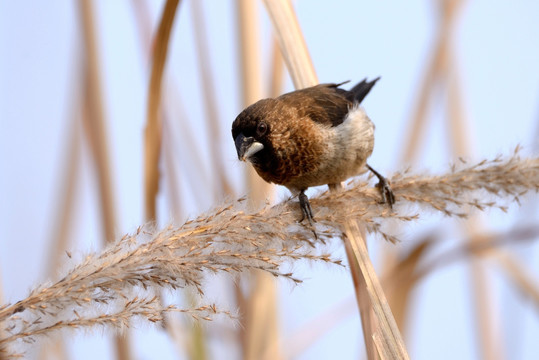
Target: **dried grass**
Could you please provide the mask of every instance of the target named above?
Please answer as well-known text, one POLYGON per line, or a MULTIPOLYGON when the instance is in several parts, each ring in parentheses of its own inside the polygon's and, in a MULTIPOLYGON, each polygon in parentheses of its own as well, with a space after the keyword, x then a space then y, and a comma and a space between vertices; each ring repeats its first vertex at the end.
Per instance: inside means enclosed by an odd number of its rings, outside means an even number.
POLYGON ((197 55, 197 62, 201 79, 201 83, 204 103, 203 110, 205 113, 207 136, 213 141, 209 141, 211 167, 214 169, 214 173, 217 180, 214 186, 215 198, 221 198, 223 195, 230 196, 234 195, 234 191, 226 175, 221 154, 223 147, 219 136, 221 132, 220 127, 218 102, 218 98, 215 88, 216 82, 211 69, 210 61, 211 57, 207 37, 202 4, 198 0, 191 3, 191 12, 194 25, 195 44, 197 55))
POLYGON ((148 92, 147 122, 144 137, 145 144, 144 161, 144 188, 145 218, 151 220, 156 218, 156 198, 159 188, 159 169, 158 171, 161 147, 161 120, 159 116, 159 110, 161 102, 161 89, 162 79, 168 51, 169 40, 172 27, 174 21, 179 0, 167 0, 161 18, 157 32, 155 42, 155 46, 153 54, 152 67, 148 92))
POLYGON ((307 50, 307 47, 290 0, 263 0, 271 20, 288 70, 296 89, 299 89, 311 86, 316 85, 318 82, 311 59, 307 50))
MULTIPOLYGON (((290 199, 272 207, 267 207, 255 212, 245 212, 245 199, 240 199, 201 215, 179 227, 172 226, 157 232, 148 227, 139 229, 135 234, 128 235, 99 254, 90 254, 55 284, 39 286, 25 299, 13 304, 0 307, 0 320, 4 333, 9 335, 0 340, 0 348, 4 348, 18 339, 28 342, 40 336, 62 329, 91 328, 100 325, 120 331, 127 326, 129 317, 137 316, 153 322, 162 320, 161 312, 185 312, 196 318, 209 319, 218 311, 213 305, 192 309, 181 309, 159 305, 154 298, 156 290, 164 288, 173 289, 192 287, 203 297, 204 275, 216 273, 235 273, 251 269, 260 269, 275 276, 287 278, 296 283, 302 282, 291 273, 283 270, 282 265, 299 259, 340 264, 340 260, 314 247, 311 230, 295 222, 299 215, 296 201, 290 199)), ((539 190, 539 158, 520 158, 517 153, 508 158, 498 158, 469 166, 462 164, 460 169, 454 168, 448 173, 440 176, 423 176, 400 173, 390 178, 398 201, 393 212, 377 202, 380 194, 360 180, 353 181, 345 191, 323 193, 311 200, 317 221, 318 242, 328 241, 335 236, 342 236, 344 226, 352 220, 364 223, 367 230, 391 241, 397 240, 382 231, 383 222, 416 220, 418 215, 400 215, 414 204, 436 210, 445 215, 463 217, 469 215, 458 208, 483 210, 494 208, 505 210, 508 202, 518 201, 526 192, 539 190)))
MULTIPOLYGON (((261 359, 281 359, 279 352, 278 316, 276 302, 276 285, 274 281, 269 275, 256 270, 249 279, 245 296, 239 286, 239 282, 234 283, 236 298, 242 314, 241 321, 241 327, 238 332, 241 345, 243 360, 261 359)), ((242 104, 245 107, 264 97, 262 82, 260 40, 259 7, 257 1, 245 0, 237 0, 237 6, 240 64, 242 104)), ((257 206, 262 206, 265 200, 273 197, 274 186, 263 181, 256 173, 252 167, 248 167, 246 174, 246 185, 252 202, 257 206)))
MULTIPOLYGON (((107 139, 106 120, 103 99, 99 58, 99 53, 96 35, 93 3, 89 0, 80 1, 79 8, 81 20, 87 60, 84 75, 84 104, 83 119, 84 129, 96 168, 96 173, 98 181, 99 197, 99 204, 101 211, 101 219, 103 226, 103 242, 113 241, 117 224, 110 159, 109 145, 107 139)), ((129 360, 131 357, 128 336, 116 336, 115 343, 118 360, 129 360)))

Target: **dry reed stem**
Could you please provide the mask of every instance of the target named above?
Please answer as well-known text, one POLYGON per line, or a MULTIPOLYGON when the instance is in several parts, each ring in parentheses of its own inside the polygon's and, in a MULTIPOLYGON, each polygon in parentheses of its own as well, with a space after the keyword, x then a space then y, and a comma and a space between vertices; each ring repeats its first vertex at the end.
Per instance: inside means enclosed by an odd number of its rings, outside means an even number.
POLYGON ((270 74, 271 74, 269 93, 270 97, 276 97, 282 94, 283 85, 284 81, 284 67, 283 56, 276 38, 272 43, 272 58, 270 74))
MULTIPOLYGON (((368 291, 366 291, 367 287, 364 277, 360 277, 360 281, 359 288, 356 289, 356 297, 359 304, 360 316, 363 332, 364 341, 367 355, 367 359, 375 359, 375 345, 372 340, 371 334, 375 334, 379 333, 376 331, 378 324, 373 312, 372 306, 370 305, 370 301, 368 291)), ((357 268, 354 272, 358 272, 357 268)))
POLYGON ((299 358, 302 353, 307 349, 317 342, 321 338, 331 331, 339 324, 348 319, 353 315, 357 308, 355 298, 348 298, 338 303, 334 304, 327 310, 319 313, 313 318, 294 331, 292 335, 287 337, 284 341, 283 347, 286 359, 294 359, 299 358))
MULTIPOLYGON (((168 203, 170 207, 171 213, 174 219, 184 219, 184 213, 180 194, 178 190, 181 177, 177 177, 176 163, 177 163, 173 145, 173 132, 169 128, 171 124, 163 112, 163 151, 163 156, 165 169, 164 176, 167 185, 168 193, 168 203)), ((178 356, 183 353, 183 349, 186 348, 191 359, 204 359, 208 357, 204 356, 206 352, 203 345, 204 341, 204 333, 201 328, 197 326, 184 326, 169 315, 164 323, 167 333, 171 338, 174 345, 177 351, 178 356), (191 340, 184 339, 183 336, 185 332, 189 333, 191 340), (187 327, 187 329, 182 328, 187 327)), ((192 303, 190 296, 185 296, 190 305, 194 304, 192 303)))
POLYGON ((530 271, 526 270, 522 264, 511 256, 500 252, 496 252, 495 257, 499 264, 524 296, 528 296, 535 306, 538 311, 539 309, 539 285, 535 279, 530 273, 530 271))
MULTIPOLYGON (((243 198, 201 215, 178 228, 170 227, 158 232, 141 230, 111 245, 99 254, 90 254, 59 281, 51 285, 43 285, 32 291, 28 297, 14 304, 0 306, 0 321, 6 331, 14 336, 24 332, 30 338, 34 330, 43 335, 43 329, 61 321, 76 320, 68 309, 76 310, 81 318, 95 318, 95 312, 106 307, 120 309, 124 301, 130 302, 140 298, 139 294, 161 288, 176 289, 190 286, 203 295, 204 275, 208 273, 237 272, 252 269, 261 269, 275 276, 287 278, 297 283, 302 281, 279 267, 285 263, 302 259, 340 264, 340 261, 312 247, 312 231, 296 223, 299 212, 296 201, 289 200, 272 207, 266 207, 256 212, 246 212, 243 198)), ((485 210, 489 208, 505 209, 505 204, 499 204, 495 200, 517 201, 529 191, 539 191, 539 158, 522 159, 517 154, 505 159, 500 158, 461 168, 439 176, 427 176, 396 174, 391 180, 398 201, 394 210, 404 212, 411 203, 436 210, 445 215, 464 217, 468 214, 455 210, 455 206, 485 210)), ((347 191, 325 193, 311 200, 317 220, 319 239, 328 241, 333 237, 342 235, 343 228, 352 221, 359 221, 366 225, 367 230, 390 240, 396 239, 383 232, 380 221, 412 221, 419 217, 414 215, 401 215, 378 203, 379 195, 376 189, 366 187, 364 181, 352 181, 347 191)), ((6 338, 0 340, 0 347, 4 347, 14 339, 6 338)))
MULTIPOLYGON (((86 92, 83 117, 86 132, 94 161, 96 165, 99 188, 101 215, 103 226, 103 243, 113 241, 116 224, 116 217, 113 194, 111 170, 105 123, 105 118, 101 92, 100 75, 98 56, 98 50, 94 26, 94 13, 92 4, 90 0, 84 0, 79 3, 79 9, 82 25, 87 59, 84 84, 86 92)), ((127 335, 115 337, 116 356, 121 360, 127 360, 131 358, 127 335)))
POLYGON ((363 330, 364 328, 363 334, 367 355, 367 359, 374 359, 376 354, 374 345, 371 339, 371 334, 375 332, 376 327, 373 321, 376 321, 372 318, 370 302, 368 296, 367 285, 363 276, 361 276, 361 269, 354 253, 351 242, 345 240, 344 243, 347 259, 351 272, 352 279, 354 286, 356 302, 361 315, 360 317, 363 330))
MULTIPOLYGON (((64 168, 61 181, 61 186, 57 189, 59 199, 56 210, 52 212, 55 216, 53 228, 50 235, 50 240, 49 255, 47 258, 47 265, 44 272, 49 277, 53 277, 59 269, 61 262, 64 258, 71 239, 69 236, 73 220, 75 203, 77 193, 76 188, 80 180, 80 159, 81 153, 80 143, 81 139, 80 128, 80 109, 82 106, 82 94, 84 81, 77 81, 78 91, 73 91, 76 95, 76 99, 70 103, 70 123, 66 146, 64 168)), ((66 350, 62 339, 58 339, 54 343, 46 344, 39 352, 39 359, 67 359, 66 350)), ((85 73, 82 69, 80 73, 85 73)))
MULTIPOLYGON (((415 250, 404 259, 392 268, 383 279, 384 288, 387 288, 388 293, 401 292, 398 288, 402 286, 407 287, 414 288, 419 282, 439 269, 452 264, 457 261, 469 258, 470 256, 483 257, 487 255, 499 255, 504 256, 501 252, 495 250, 507 245, 536 240, 539 235, 539 226, 527 226, 525 227, 513 229, 505 233, 485 235, 478 236, 478 239, 464 241, 463 244, 453 249, 446 251, 426 262, 418 266, 414 265, 415 269, 412 271, 405 270, 410 268, 410 260, 415 261, 416 255, 414 255, 415 250)), ((536 289, 526 287, 522 287, 533 300, 536 289)), ((434 245, 434 238, 423 240, 429 246, 434 245)), ((539 301, 535 304, 539 309, 539 301)), ((424 247, 420 245, 417 247, 424 247)))
MULTIPOLYGON (((240 65, 242 105, 246 107, 259 100, 263 97, 262 87, 259 39, 258 11, 257 2, 249 0, 238 0, 237 3, 239 29, 238 30, 240 49, 240 65)), ((254 202, 259 204, 267 199, 273 191, 273 187, 261 179, 251 167, 247 167, 247 188, 252 197, 254 202)))
MULTIPOLYGON (((247 296, 240 295, 241 290, 235 289, 238 305, 242 306, 243 315, 242 322, 243 327, 239 331, 244 359, 257 359, 264 355, 272 359, 282 358, 279 352, 279 330, 277 321, 276 292, 276 285, 273 279, 266 274, 257 271, 252 276, 247 296)), ((240 70, 242 82, 242 101, 244 108, 262 98, 261 54, 260 46, 258 6, 256 1, 246 0, 237 1, 240 53, 240 70)), ((272 197, 273 186, 263 181, 255 172, 253 168, 249 167, 246 174, 247 182, 247 189, 255 206, 260 206, 268 197, 272 197)), ((240 283, 235 283, 236 289, 240 283)))
MULTIPOLYGON (((166 108, 161 109, 163 132, 163 144, 164 152, 163 156, 165 169, 165 176, 170 199, 171 211, 175 219, 183 218, 183 214, 180 195, 178 189, 180 183, 177 175, 176 162, 177 153, 172 144, 187 142, 187 148, 196 148, 189 144, 194 137, 190 135, 190 128, 186 125, 186 121, 182 122, 185 136, 183 141, 174 141, 174 131, 170 127, 174 124, 171 124, 167 115, 166 108)), ((147 62, 153 53, 151 50, 151 21, 149 15, 148 3, 145 1, 136 0, 131 2, 137 22, 137 27, 142 50, 144 54, 144 58, 147 62)), ((170 336, 178 354, 182 354, 183 350, 182 345, 187 342, 181 337, 182 333, 181 325, 174 319, 169 316, 164 323, 168 335, 170 336)), ((177 105, 181 104, 179 97, 175 93, 176 87, 172 86, 166 81, 167 90, 165 94, 163 103, 177 105)), ((193 152, 189 155, 194 161, 195 164, 201 164, 199 152, 193 152)), ((198 336, 201 331, 197 331, 197 327, 192 327, 190 330, 198 336)), ((200 165, 198 170, 204 170, 200 165)), ((192 353, 190 353, 191 358, 195 358, 192 353)), ((180 116, 180 118, 186 118, 186 116, 180 116)), ((200 178, 208 178, 203 175, 200 178)), ((194 193, 200 195, 198 191, 194 193)))
MULTIPOLYGON (((471 264, 473 300, 478 324, 478 335, 480 342, 480 348, 485 359, 503 359, 502 342, 503 335, 499 335, 499 330, 494 325, 492 306, 491 287, 486 271, 483 265, 472 259, 471 264)), ((447 109, 447 119, 449 127, 448 134, 451 140, 454 156, 466 156, 470 155, 471 140, 464 123, 464 114, 459 84, 459 76, 456 61, 453 55, 452 36, 453 31, 447 33, 447 48, 442 62, 444 66, 443 73, 448 98, 447 109)), ((462 0, 441 1, 441 14, 444 20, 448 23, 457 18, 466 1, 462 0)), ((480 225, 474 219, 470 219, 466 227, 467 233, 478 233, 480 225)), ((472 241, 477 237, 471 236, 472 241)))
POLYGON ((410 280, 417 269, 426 252, 434 245, 433 237, 429 236, 416 243, 409 254, 393 266, 393 272, 398 274, 394 277, 383 277, 382 282, 385 291, 397 325, 404 332, 407 322, 407 316, 411 297, 417 283, 410 280), (389 278, 389 284, 387 280, 389 278))
POLYGON ((451 47, 451 37, 457 18, 456 3, 461 1, 447 0, 440 0, 445 6, 440 17, 437 39, 432 54, 433 54, 419 91, 419 98, 415 107, 413 114, 409 120, 407 142, 403 147, 402 156, 399 163, 413 163, 419 152, 419 146, 424 138, 426 127, 427 111, 433 96, 439 89, 436 88, 444 77, 444 72, 447 68, 448 53, 451 47))
MULTIPOLYGON (((177 91, 178 86, 173 83, 172 79, 164 79, 166 88, 163 98, 163 102, 166 106, 161 113, 163 119, 164 135, 170 137, 169 142, 164 141, 166 149, 171 157, 165 157, 165 161, 171 163, 176 163, 180 160, 175 160, 179 151, 174 148, 173 144, 183 144, 184 148, 192 149, 196 149, 195 138, 188 120, 173 123, 169 121, 169 117, 187 119, 187 116, 184 111, 180 97, 177 91), (178 125, 182 126, 181 133, 179 137, 173 125, 178 125)), ((147 62, 152 53, 151 48, 151 21, 147 1, 133 0, 132 4, 137 22, 137 27, 142 50, 145 55, 144 58, 147 62)), ((191 161, 186 166, 191 170, 186 173, 189 186, 195 184, 200 186, 200 179, 209 179, 208 171, 203 167, 204 163, 198 151, 190 152, 188 159, 191 161)), ((173 199, 179 199, 179 195, 176 191, 179 182, 168 182, 175 185, 169 189, 174 192, 173 199)), ((196 201, 201 200, 203 194, 195 191, 196 201)), ((176 171, 171 175, 177 180, 176 171)), ((168 166, 168 170, 176 167, 174 166, 168 166)), ((176 216, 181 212, 175 212, 176 216)), ((175 204, 180 202, 171 202, 175 204)))
POLYGON ((468 122, 465 115, 461 91, 459 71, 458 72, 456 61, 450 54, 446 55, 451 58, 447 60, 449 70, 447 76, 448 86, 448 120, 449 130, 448 135, 450 135, 451 141, 453 148, 453 155, 456 157, 469 156, 471 153, 472 142, 470 132, 466 130, 466 123, 468 122))
MULTIPOLYGON (((276 285, 273 279, 266 274, 259 272, 255 272, 250 279, 250 288, 247 296, 243 296, 239 288, 239 282, 235 283, 235 288, 236 297, 243 313, 242 326, 239 331, 244 359, 258 359, 262 354, 266 354, 269 358, 280 359, 276 301, 276 285)), ((262 98, 261 60, 258 13, 258 6, 256 1, 248 0, 238 0, 237 5, 239 32, 240 56, 240 71, 242 83, 241 90, 243 107, 247 106, 262 98)), ((255 207, 261 205, 267 198, 272 196, 273 186, 265 182, 257 175, 252 167, 248 167, 246 175, 247 190, 255 207)))
POLYGON ((133 0, 130 2, 135 16, 136 27, 140 41, 143 54, 143 58, 146 64, 152 52, 150 48, 152 39, 152 30, 153 26, 151 21, 149 5, 147 0, 133 0))
MULTIPOLYGON (((160 116, 161 101, 162 95, 162 84, 163 74, 168 53, 170 35, 175 18, 179 0, 167 0, 163 9, 156 35, 152 56, 152 60, 150 80, 148 91, 147 117, 144 140, 144 199, 145 217, 146 221, 152 221, 156 219, 156 207, 160 176, 159 169, 159 165, 161 156, 162 136, 162 120, 160 116)), ((163 325, 168 328, 167 321, 163 325)), ((172 331, 167 332, 172 335, 172 331)))
MULTIPOLYGON (((147 1, 133 0, 132 3, 137 22, 137 26, 142 50, 143 50, 145 61, 153 53, 151 50, 151 21, 147 1)), ((164 127, 167 127, 167 122, 169 117, 188 119, 184 111, 180 97, 177 91, 178 86, 174 85, 173 79, 164 79, 166 90, 163 96, 163 102, 168 106, 161 112, 163 120, 164 127)), ((182 144, 189 149, 195 149, 196 145, 194 141, 195 137, 190 126, 188 126, 189 120, 179 122, 169 123, 169 129, 163 133, 171 137, 168 151, 173 155, 177 153, 171 144, 182 144), (178 125, 182 126, 181 133, 183 136, 179 138, 172 125, 178 125)), ((197 185, 200 185, 200 179, 209 179, 210 177, 206 169, 202 166, 204 162, 201 157, 199 152, 195 151, 189 154, 190 163, 187 165, 191 171, 186 172, 191 183, 195 183, 192 178, 197 177, 197 185)), ((175 159, 178 155, 174 155, 169 161, 175 159)), ((194 192, 194 194, 200 196, 200 192, 194 192)))
POLYGON ((167 0, 163 10, 156 36, 148 94, 148 99, 147 122, 145 132, 144 183, 145 217, 148 221, 156 218, 156 198, 159 188, 159 165, 161 145, 161 120, 159 116, 159 111, 161 100, 161 87, 163 74, 168 51, 169 40, 172 27, 174 21, 179 0, 167 0))
POLYGON ((84 128, 97 170, 102 218, 104 230, 103 238, 106 243, 114 240, 114 234, 116 223, 116 217, 112 185, 111 169, 105 122, 106 124, 102 99, 97 45, 95 35, 93 13, 93 8, 90 0, 84 0, 80 2, 81 19, 83 26, 83 33, 86 50, 86 57, 87 59, 84 86, 85 84, 85 101, 83 114, 84 128))
MULTIPOLYGON (((408 130, 404 143, 400 152, 399 164, 413 164, 420 152, 421 146, 424 142, 426 131, 428 126, 427 115, 429 108, 433 102, 435 94, 439 93, 439 88, 444 76, 444 70, 447 68, 446 63, 447 56, 450 46, 450 35, 454 26, 455 20, 454 12, 448 15, 446 11, 439 19, 438 26, 437 37, 434 43, 431 52, 431 57, 423 76, 423 78, 418 90, 413 111, 409 117, 407 126, 408 130)), ((383 269, 393 268, 396 261, 396 255, 394 251, 388 251, 384 253, 383 265, 383 269)), ((406 309, 407 297, 390 297, 391 308, 406 309)), ((406 328, 405 324, 401 324, 399 320, 404 320, 406 314, 400 314, 396 320, 404 336, 406 328)))
MULTIPOLYGON (((409 359, 406 348, 388 304, 369 257, 363 237, 355 236, 361 233, 358 224, 351 221, 345 222, 346 237, 353 237, 350 241, 355 256, 363 277, 372 308, 377 320, 377 326, 371 336, 378 334, 380 337, 380 341, 383 346, 383 353, 388 354, 390 359, 409 359)), ((372 358, 374 358, 374 354, 371 354, 372 358)))
POLYGON ((394 359, 388 351, 384 345, 383 341, 380 334, 376 332, 372 334, 372 338, 374 346, 376 349, 378 357, 375 357, 375 359, 386 360, 392 360, 394 359))
MULTIPOLYGON (((472 259, 470 264, 471 278, 471 287, 477 325, 476 335, 479 340, 479 348, 483 358, 488 360, 503 359, 503 353, 502 342, 503 336, 496 336, 501 330, 496 326, 494 306, 491 295, 492 291, 485 264, 480 263, 477 259, 472 259)), ((477 226, 473 226, 475 229, 477 226)))
POLYGON ((271 20, 290 75, 296 89, 312 86, 319 83, 301 31, 292 5, 289 0, 263 0, 271 20))
POLYGON ((181 198, 178 187, 181 183, 180 181, 181 177, 177 176, 176 164, 173 144, 174 142, 171 129, 169 129, 170 123, 164 120, 163 126, 164 130, 163 135, 163 145, 164 151, 163 156, 165 168, 165 179, 169 193, 167 197, 170 208, 174 219, 180 219, 184 218, 184 213, 182 205, 181 198))
POLYGON ((259 39, 258 10, 257 3, 249 0, 237 0, 238 28, 239 41, 240 49, 239 68, 241 76, 241 96, 243 106, 247 106, 257 101, 262 98, 261 62, 260 58, 259 39))
POLYGON ((65 153, 65 166, 61 182, 62 186, 58 189, 60 201, 58 203, 58 207, 55 212, 56 216, 53 229, 49 243, 51 244, 47 267, 45 273, 49 276, 53 276, 58 269, 69 243, 69 232, 72 219, 76 193, 76 187, 78 183, 80 174, 80 139, 80 118, 77 113, 81 104, 82 87, 75 93, 79 94, 75 102, 78 106, 72 106, 71 112, 71 123, 68 138, 67 150, 65 153))
POLYGON ((191 1, 192 17, 194 25, 195 45, 197 53, 197 57, 201 79, 203 94, 206 125, 208 131, 207 138, 210 139, 209 144, 212 168, 217 181, 214 185, 215 191, 214 198, 222 198, 222 195, 233 196, 234 192, 227 178, 223 163, 225 163, 221 157, 221 149, 223 148, 220 139, 220 124, 218 112, 218 100, 215 91, 215 80, 212 73, 210 63, 210 53, 207 41, 206 28, 201 1, 191 1))

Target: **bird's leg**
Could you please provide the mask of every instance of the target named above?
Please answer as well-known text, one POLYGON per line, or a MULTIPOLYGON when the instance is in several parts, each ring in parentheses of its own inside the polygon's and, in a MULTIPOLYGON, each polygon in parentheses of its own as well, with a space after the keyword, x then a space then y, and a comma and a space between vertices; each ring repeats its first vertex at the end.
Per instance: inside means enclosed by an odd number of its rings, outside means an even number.
POLYGON ((366 164, 366 167, 377 177, 379 181, 376 185, 376 186, 380 192, 382 197, 382 199, 381 203, 387 203, 392 209, 392 207, 395 202, 395 197, 389 185, 389 183, 385 177, 384 177, 370 166, 371 165, 366 164))
MULTIPOLYGON (((312 231, 314 235, 315 240, 318 240, 318 236, 314 228, 313 223, 313 222, 317 222, 313 219, 312 211, 308 198, 305 193, 305 190, 301 190, 301 191, 298 196, 299 201, 302 212, 302 218, 298 221, 299 223, 303 222, 303 221, 306 217, 308 221, 312 231)), ((314 247, 314 246, 311 242, 310 245, 314 247)))
POLYGON ((306 218, 311 226, 313 225, 314 219, 312 213, 312 211, 308 198, 305 193, 305 190, 301 190, 298 196, 299 201, 302 212, 302 216, 300 220, 299 219, 300 224, 306 218))

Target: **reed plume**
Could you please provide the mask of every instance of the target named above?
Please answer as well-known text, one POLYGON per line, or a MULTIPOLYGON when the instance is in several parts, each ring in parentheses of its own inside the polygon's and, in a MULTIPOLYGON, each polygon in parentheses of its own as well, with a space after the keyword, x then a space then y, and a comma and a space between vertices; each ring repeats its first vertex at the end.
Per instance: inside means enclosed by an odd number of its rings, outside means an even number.
POLYGON ((310 199, 317 222, 314 237, 313 230, 296 222, 299 216, 299 209, 294 199, 288 199, 274 206, 266 206, 257 211, 247 212, 244 198, 229 202, 179 226, 172 226, 159 230, 151 225, 142 226, 133 234, 127 235, 101 252, 88 255, 57 282, 38 286, 28 297, 13 304, 0 306, 0 320, 1 328, 0 351, 9 354, 8 347, 17 341, 32 342, 38 337, 57 331, 102 326, 120 331, 129 325, 128 318, 137 317, 154 322, 162 322, 164 312, 185 312, 198 319, 210 319, 217 314, 233 316, 230 312, 220 310, 214 305, 204 305, 191 309, 160 305, 154 294, 163 289, 195 288, 204 302, 204 277, 209 273, 234 273, 252 269, 259 269, 278 277, 284 277, 298 284, 302 281, 286 270, 285 265, 298 260, 319 261, 341 265, 341 260, 332 257, 325 246, 331 239, 342 237, 344 224, 351 220, 363 223, 368 231, 393 242, 397 241, 396 237, 383 231, 389 221, 412 221, 426 213, 425 209, 431 209, 448 216, 466 217, 472 209, 482 210, 497 208, 506 211, 509 202, 518 202, 528 191, 539 191, 539 158, 521 158, 516 149, 513 155, 471 165, 461 161, 444 174, 436 176, 411 174, 408 170, 394 175, 389 179, 398 202, 393 209, 379 203, 380 195, 365 179, 352 180, 342 191, 322 193, 310 199))

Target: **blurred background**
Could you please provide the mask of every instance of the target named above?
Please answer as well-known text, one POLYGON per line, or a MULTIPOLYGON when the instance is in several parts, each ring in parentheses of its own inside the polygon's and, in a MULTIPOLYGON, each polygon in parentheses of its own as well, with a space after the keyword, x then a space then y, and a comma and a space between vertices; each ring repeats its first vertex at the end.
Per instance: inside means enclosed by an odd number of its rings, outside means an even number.
MULTIPOLYGON (((262 1, 183 0, 174 8, 174 1, 98 1, 0 1, 0 302, 16 302, 37 284, 58 278, 70 260, 66 253, 83 256, 154 218, 160 224, 180 223, 228 199, 251 193, 276 202, 288 196, 286 189, 265 187, 248 177, 246 164, 238 162, 230 132, 231 123, 243 107, 261 98, 294 90, 273 35, 272 26, 262 1), (168 15, 171 28, 158 108, 152 84, 159 23, 168 15), (158 141, 159 160, 144 164, 149 141, 158 141), (159 187, 152 189, 147 167, 155 166, 159 187), (159 120, 158 125, 147 125, 154 112, 159 120)), ((538 155, 539 141, 539 2, 530 0, 504 1, 475 0, 349 1, 336 2, 296 0, 293 5, 320 82, 356 81, 382 76, 363 104, 376 126, 376 146, 370 164, 386 175, 411 165, 418 172, 442 172, 459 156, 476 161, 511 153, 518 144, 523 146, 522 155, 538 155)), ((402 242, 396 245, 385 244, 381 238, 368 238, 372 257, 382 279, 396 272, 422 275, 404 279, 398 291, 388 294, 412 359, 535 359, 539 350, 539 293, 538 198, 535 194, 505 213, 495 211, 466 221, 425 214, 419 222, 395 230, 402 242), (477 251, 468 244, 480 238, 498 240, 488 251, 477 251)), ((324 265, 297 263, 292 268, 305 283, 297 287, 283 280, 267 283, 253 274, 235 282, 225 277, 210 277, 207 297, 246 314, 257 290, 266 294, 261 307, 271 320, 237 324, 226 322, 197 325, 188 320, 179 324, 177 332, 136 321, 124 341, 101 329, 51 337, 29 347, 28 358, 102 359, 232 359, 236 358, 355 359, 364 357, 363 337, 349 271, 324 265), (277 346, 253 345, 250 334, 258 331, 277 346)), ((193 300, 183 293, 166 293, 167 301, 185 303, 193 300)), ((333 245, 335 256, 346 257, 338 240, 333 245)))

